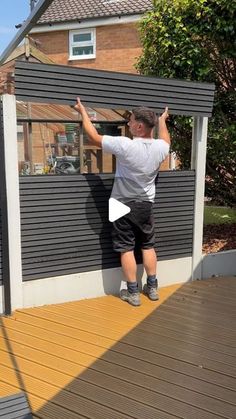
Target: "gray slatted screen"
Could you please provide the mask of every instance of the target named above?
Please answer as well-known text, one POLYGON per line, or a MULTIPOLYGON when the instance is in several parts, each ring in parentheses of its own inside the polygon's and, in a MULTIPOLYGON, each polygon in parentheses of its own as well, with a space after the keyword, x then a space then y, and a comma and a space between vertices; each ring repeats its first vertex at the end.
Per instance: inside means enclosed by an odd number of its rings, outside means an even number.
MULTIPOLYGON (((108 202, 113 181, 113 175, 104 174, 90 175, 44 176, 30 176, 20 177, 21 222, 22 230, 22 249, 23 279, 26 280, 50 277, 78 272, 90 271, 115 267, 120 265, 119 258, 112 250, 111 235, 111 225, 108 221, 108 202)), ((171 259, 177 257, 192 256, 192 244, 195 176, 194 171, 182 172, 167 171, 169 172, 160 172, 154 209, 157 235, 157 246, 159 259, 171 259)))
POLYGON ((2 283, 2 218, 1 207, 0 210, 0 286, 2 283))
POLYGON ((32 419, 32 415, 29 408, 28 402, 26 398, 24 393, 17 393, 17 394, 9 396, 2 398, 0 398, 0 418, 3 419, 32 419))
POLYGON ((80 96, 81 100, 87 105, 91 107, 109 108, 116 109, 131 109, 138 106, 146 106, 150 107, 160 113, 165 106, 169 106, 171 114, 186 115, 210 116, 212 111, 214 92, 214 85, 205 83, 184 81, 173 79, 165 79, 143 76, 139 75, 64 66, 36 63, 19 62, 16 62, 15 75, 16 98, 20 100, 32 102, 40 102, 55 103, 71 105, 75 103, 76 96, 80 96))
MULTIPOLYGON (((2 208, 3 197, 2 170, 4 170, 1 166, 0 171, 0 177, 1 175, 0 184, 0 285, 2 282, 2 259, 3 261, 2 254, 2 211, 1 206, 2 208)), ((0 101, 0 152, 1 154, 0 159, 0 163, 2 167, 3 151, 3 143, 4 139, 3 134, 3 119, 2 108, 2 104, 0 101)))

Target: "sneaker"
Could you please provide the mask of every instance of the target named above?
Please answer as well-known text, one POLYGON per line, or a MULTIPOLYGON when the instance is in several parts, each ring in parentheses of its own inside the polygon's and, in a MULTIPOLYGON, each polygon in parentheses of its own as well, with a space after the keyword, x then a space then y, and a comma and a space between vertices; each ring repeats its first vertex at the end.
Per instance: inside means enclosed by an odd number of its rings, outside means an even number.
POLYGON ((140 306, 141 304, 140 297, 140 293, 128 293, 130 292, 126 289, 122 289, 120 292, 120 297, 123 301, 127 301, 130 304, 134 306, 140 306))
POLYGON ((159 296, 157 292, 157 287, 153 286, 154 287, 149 287, 146 283, 143 288, 143 291, 145 295, 147 295, 150 300, 155 301, 159 300, 159 296))

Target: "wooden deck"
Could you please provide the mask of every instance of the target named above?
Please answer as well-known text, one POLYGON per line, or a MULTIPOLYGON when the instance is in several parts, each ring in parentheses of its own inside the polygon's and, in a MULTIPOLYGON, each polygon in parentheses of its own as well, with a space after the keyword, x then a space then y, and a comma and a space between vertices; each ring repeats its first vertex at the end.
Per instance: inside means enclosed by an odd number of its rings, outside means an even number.
POLYGON ((236 333, 235 329, 236 309, 236 277, 198 281, 182 286, 174 286, 160 289, 160 302, 154 304, 142 295, 142 306, 137 308, 132 307, 113 296, 30 309, 18 310, 10 318, 0 317, 0 396, 7 396, 22 391, 26 393, 34 418, 67 419, 126 419, 130 418, 145 419, 168 419, 172 418, 201 419, 236 418, 236 333))

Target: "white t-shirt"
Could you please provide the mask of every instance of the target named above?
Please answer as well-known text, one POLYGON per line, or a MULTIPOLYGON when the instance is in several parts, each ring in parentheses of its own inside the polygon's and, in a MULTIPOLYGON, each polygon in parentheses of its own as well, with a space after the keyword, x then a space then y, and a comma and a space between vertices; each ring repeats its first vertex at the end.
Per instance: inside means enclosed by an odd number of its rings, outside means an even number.
POLYGON ((169 152, 169 146, 167 142, 163 140, 136 138, 132 140, 130 138, 121 136, 113 137, 114 136, 103 135, 102 148, 104 152, 114 154, 117 159, 116 173, 111 196, 116 199, 125 202, 131 200, 149 201, 154 202, 155 194, 155 179, 160 165, 165 159, 169 152))

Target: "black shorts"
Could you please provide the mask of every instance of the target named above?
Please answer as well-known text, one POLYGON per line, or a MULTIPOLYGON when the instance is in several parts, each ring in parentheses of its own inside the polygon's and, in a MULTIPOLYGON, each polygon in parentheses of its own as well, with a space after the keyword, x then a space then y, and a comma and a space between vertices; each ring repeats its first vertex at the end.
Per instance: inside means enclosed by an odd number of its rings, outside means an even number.
POLYGON ((152 202, 144 201, 131 201, 126 203, 131 209, 130 213, 124 216, 113 222, 112 237, 113 243, 113 247, 116 252, 124 252, 133 250, 137 246, 142 249, 149 249, 154 247, 155 241, 154 223, 153 210, 153 206, 152 202))

